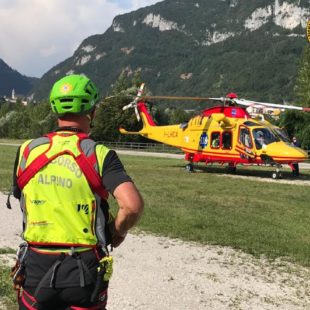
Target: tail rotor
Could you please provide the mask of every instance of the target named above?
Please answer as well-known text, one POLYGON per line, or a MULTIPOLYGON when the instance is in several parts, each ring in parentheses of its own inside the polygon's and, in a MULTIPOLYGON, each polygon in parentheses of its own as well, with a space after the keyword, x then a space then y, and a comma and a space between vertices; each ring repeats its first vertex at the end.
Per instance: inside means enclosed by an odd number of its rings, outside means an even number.
POLYGON ((130 108, 134 108, 136 116, 138 121, 140 121, 140 115, 137 106, 137 104, 143 93, 144 88, 145 84, 146 83, 142 83, 140 86, 140 88, 138 90, 137 95, 132 102, 131 102, 123 107, 123 111, 124 111, 130 108))

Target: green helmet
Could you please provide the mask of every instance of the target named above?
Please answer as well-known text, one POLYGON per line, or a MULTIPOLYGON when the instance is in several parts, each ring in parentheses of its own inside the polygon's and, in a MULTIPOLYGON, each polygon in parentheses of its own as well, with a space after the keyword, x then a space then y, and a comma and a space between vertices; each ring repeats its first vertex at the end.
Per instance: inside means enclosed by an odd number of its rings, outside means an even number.
POLYGON ((94 108, 99 99, 99 94, 96 87, 90 79, 85 76, 81 75, 69 75, 55 82, 50 93, 50 100, 52 111, 58 115, 58 116, 62 116, 68 113, 79 114, 87 114, 91 112, 94 108))

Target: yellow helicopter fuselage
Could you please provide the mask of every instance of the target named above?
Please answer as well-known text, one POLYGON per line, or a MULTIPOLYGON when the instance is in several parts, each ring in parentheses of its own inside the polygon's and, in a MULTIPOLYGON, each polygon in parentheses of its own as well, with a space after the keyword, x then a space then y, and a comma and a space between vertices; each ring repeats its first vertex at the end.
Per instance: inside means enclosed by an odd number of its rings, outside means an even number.
POLYGON ((149 139, 153 140, 182 149, 185 153, 185 159, 191 162, 202 162, 209 163, 213 162, 224 163, 228 163, 232 166, 239 164, 272 164, 276 165, 297 163, 302 162, 308 159, 307 153, 301 149, 293 146, 278 135, 274 129, 275 127, 265 120, 253 119, 242 107, 214 107, 206 110, 199 115, 194 117, 187 123, 164 126, 156 126, 147 110, 145 104, 140 102, 138 108, 143 124, 142 130, 135 132, 131 132, 121 129, 121 132, 125 134, 139 134, 149 139))

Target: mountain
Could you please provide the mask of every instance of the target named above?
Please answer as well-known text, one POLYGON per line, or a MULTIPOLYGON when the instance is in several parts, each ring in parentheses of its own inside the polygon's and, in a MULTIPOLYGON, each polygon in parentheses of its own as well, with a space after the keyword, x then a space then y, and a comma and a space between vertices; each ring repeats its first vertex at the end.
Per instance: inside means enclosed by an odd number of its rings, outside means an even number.
POLYGON ((13 69, 8 65, 1 59, 0 60, 0 96, 9 96, 12 94, 12 90, 14 89, 16 94, 26 96, 34 86, 34 85, 38 79, 24 76, 15 70, 13 69))
POLYGON ((307 41, 305 28, 310 15, 310 0, 188 0, 167 0, 115 18, 112 25, 105 33, 86 38, 70 58, 55 66, 44 75, 35 89, 35 93, 38 98, 46 97, 54 81, 67 74, 74 73, 84 73, 95 81, 105 96, 122 71, 131 76, 136 70, 140 72, 143 79, 154 95, 222 96, 231 91, 238 93, 240 97, 278 102, 292 100, 294 87, 300 56, 307 41))

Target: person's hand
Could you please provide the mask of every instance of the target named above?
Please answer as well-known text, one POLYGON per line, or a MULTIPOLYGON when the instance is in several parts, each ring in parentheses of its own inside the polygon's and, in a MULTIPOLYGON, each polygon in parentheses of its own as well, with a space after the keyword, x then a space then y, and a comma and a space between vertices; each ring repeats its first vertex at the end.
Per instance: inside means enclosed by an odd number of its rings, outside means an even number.
POLYGON ((111 235, 111 246, 116 248, 117 247, 125 240, 127 233, 128 232, 121 233, 116 229, 115 225, 115 221, 114 220, 110 223, 109 224, 109 228, 111 235))

